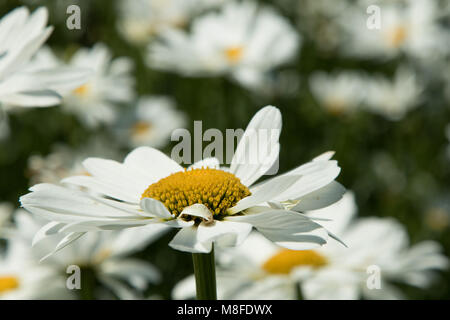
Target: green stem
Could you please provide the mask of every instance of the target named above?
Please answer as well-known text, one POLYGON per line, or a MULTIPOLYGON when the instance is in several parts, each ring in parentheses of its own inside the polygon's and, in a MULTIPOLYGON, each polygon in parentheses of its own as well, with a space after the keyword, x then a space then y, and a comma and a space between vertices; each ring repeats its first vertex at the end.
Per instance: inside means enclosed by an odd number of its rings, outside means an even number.
POLYGON ((214 252, 214 248, 212 248, 211 252, 206 254, 196 253, 192 253, 193 262, 196 284, 197 300, 217 300, 216 284, 215 265, 214 252))

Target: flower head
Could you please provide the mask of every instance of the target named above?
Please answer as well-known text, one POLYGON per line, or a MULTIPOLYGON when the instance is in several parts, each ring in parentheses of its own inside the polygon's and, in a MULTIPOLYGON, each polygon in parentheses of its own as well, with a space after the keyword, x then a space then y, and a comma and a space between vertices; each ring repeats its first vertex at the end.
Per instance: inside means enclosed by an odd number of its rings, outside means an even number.
POLYGON ((83 66, 79 68, 55 68, 37 65, 31 60, 50 35, 54 28, 47 26, 48 12, 45 7, 39 8, 31 14, 26 7, 18 7, 0 19, 0 105, 8 107, 42 107, 60 104, 62 96, 58 93, 63 88, 69 88, 74 89, 84 83, 91 71, 83 66))
POLYGON ((280 245, 294 250, 307 249, 322 245, 327 241, 328 233, 322 226, 300 212, 327 206, 340 198, 344 191, 341 185, 334 181, 340 170, 336 161, 330 159, 331 153, 325 154, 289 172, 254 185, 256 181, 270 169, 278 157, 281 114, 277 108, 269 106, 260 110, 252 119, 238 145, 230 167, 221 168, 217 159, 211 158, 205 159, 186 169, 159 151, 148 147, 140 147, 128 154, 123 163, 97 158, 89 158, 82 163, 89 175, 70 177, 62 180, 63 186, 48 184, 39 184, 31 187, 32 192, 20 198, 23 208, 52 221, 38 233, 40 238, 57 233, 67 234, 61 243, 66 245, 80 237, 88 231, 95 231, 128 228, 152 224, 162 224, 181 229, 170 243, 171 247, 183 251, 204 253, 210 251, 213 244, 232 246, 240 244, 254 227, 271 240, 280 245), (285 209, 280 204, 288 201, 296 211, 285 209), (249 154, 256 155, 260 161, 249 161, 249 154), (84 188, 77 190, 68 186, 76 186, 84 188))
POLYGON ((232 1, 225 4, 219 12, 206 13, 193 21, 191 33, 187 33, 183 31, 170 29, 163 33, 160 40, 149 45, 149 65, 154 68, 178 72, 190 76, 210 76, 227 74, 240 83, 250 88, 257 88, 264 84, 266 73, 287 62, 295 55, 300 43, 300 38, 293 28, 283 18, 270 8, 266 7, 259 7, 254 1, 232 1))

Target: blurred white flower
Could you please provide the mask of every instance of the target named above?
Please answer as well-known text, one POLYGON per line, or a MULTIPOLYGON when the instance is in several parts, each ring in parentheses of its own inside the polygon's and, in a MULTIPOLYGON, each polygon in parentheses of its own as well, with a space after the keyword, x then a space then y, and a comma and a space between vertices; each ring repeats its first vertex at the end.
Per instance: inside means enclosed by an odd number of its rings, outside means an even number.
POLYGON ((12 204, 7 202, 0 202, 0 237, 2 236, 3 230, 1 230, 9 225, 10 218, 14 209, 12 204))
POLYGON ((138 44, 147 43, 151 38, 167 29, 174 28, 181 28, 187 26, 193 16, 197 13, 205 9, 216 5, 222 2, 222 0, 138 0, 130 1, 122 0, 118 2, 118 8, 119 20, 117 24, 117 28, 124 36, 128 40, 138 44))
POLYGON ((39 264, 32 258, 30 244, 26 245, 20 241, 13 241, 8 243, 8 247, 5 254, 0 254, 0 300, 23 300, 46 299, 66 299, 73 298, 70 291, 66 289, 64 277, 53 268, 39 264))
POLYGON ((169 244, 172 248, 187 252, 206 253, 211 251, 213 243, 226 246, 236 246, 243 242, 253 227, 279 245, 296 250, 313 248, 325 244, 329 238, 328 232, 320 225, 299 212, 309 209, 323 208, 338 200, 344 192, 343 187, 334 181, 340 171, 336 161, 330 159, 334 153, 327 153, 286 173, 266 180, 256 185, 253 184, 268 171, 277 160, 280 146, 278 142, 282 124, 280 111, 276 107, 268 106, 256 113, 250 122, 238 145, 229 168, 220 168, 218 159, 208 158, 196 163, 187 170, 158 150, 148 147, 140 147, 128 154, 123 163, 97 158, 89 158, 82 163, 90 175, 74 176, 64 179, 62 184, 87 188, 82 190, 50 184, 39 184, 30 188, 31 192, 21 198, 22 207, 50 221, 38 234, 43 237, 58 233, 67 234, 57 248, 77 239, 89 231, 119 229, 148 225, 159 224, 181 229, 169 244), (298 212, 265 206, 266 202, 290 200, 296 204, 292 207, 298 212))
POLYGON ((139 293, 147 288, 148 283, 155 283, 161 280, 159 272, 153 265, 138 259, 126 257, 129 255, 140 250, 163 234, 168 228, 161 225, 153 225, 120 231, 94 232, 87 234, 73 245, 63 249, 47 258, 48 253, 52 251, 59 242, 62 237, 47 237, 42 240, 38 231, 44 226, 45 222, 23 210, 17 210, 14 215, 16 226, 11 232, 8 238, 11 242, 22 242, 24 246, 33 246, 32 252, 29 258, 37 261, 41 260, 41 265, 58 271, 64 275, 68 266, 75 265, 81 268, 89 268, 94 271, 96 277, 104 286, 112 291, 121 299, 134 299, 139 297, 139 293))
POLYGON ((254 1, 230 1, 223 6, 219 12, 208 13, 194 20, 190 33, 179 30, 166 30, 159 41, 150 44, 148 64, 152 67, 158 69, 177 72, 187 76, 214 76, 227 74, 243 85, 250 88, 258 88, 265 80, 266 73, 287 62, 295 56, 300 44, 300 37, 285 19, 271 8, 264 6, 258 6, 254 1))
POLYGON ((133 148, 141 146, 162 147, 166 145, 170 139, 172 132, 176 129, 186 126, 186 115, 180 111, 176 110, 175 103, 171 98, 163 96, 143 96, 138 101, 135 111, 131 117, 125 114, 118 126, 117 132, 119 140, 123 140, 123 143, 133 148))
POLYGON ((111 147, 108 141, 98 138, 96 138, 89 141, 80 149, 74 149, 65 145, 55 145, 51 153, 45 156, 37 155, 33 155, 29 157, 28 162, 27 174, 30 180, 30 186, 39 183, 57 183, 63 179, 70 176, 87 174, 87 172, 82 165, 82 161, 89 156, 106 157, 112 159, 118 159, 120 154, 111 147))
POLYGON ((343 71, 335 74, 328 74, 324 72, 315 72, 310 78, 309 82, 311 90, 315 97, 325 109, 334 114, 338 114, 355 111, 360 106, 365 96, 365 78, 360 72, 343 71))
POLYGON ((376 4, 380 7, 381 19, 380 29, 369 29, 366 24, 369 16, 366 12, 367 4, 374 4, 366 2, 366 5, 356 6, 347 9, 338 18, 340 24, 347 33, 348 41, 342 42, 342 50, 350 55, 368 58, 390 58, 395 57, 403 53, 413 57, 429 59, 433 56, 445 54, 449 49, 448 42, 450 34, 438 23, 439 13, 439 3, 434 0, 410 0, 406 1, 382 1, 376 4))
POLYGON ((402 65, 397 70, 392 80, 380 75, 367 78, 366 103, 368 110, 381 115, 391 120, 399 120, 403 118, 408 111, 415 107, 421 102, 423 90, 424 90, 422 83, 418 80, 415 72, 411 69, 402 65))
MULTIPOLYGON (((280 248, 259 234, 251 234, 240 247, 219 253, 219 267, 217 271, 218 283, 218 294, 220 299, 298 299, 297 287, 300 283, 302 296, 307 299, 357 299, 363 296, 369 299, 389 299, 402 297, 400 292, 388 282, 393 280, 424 288, 431 283, 433 270, 448 268, 448 259, 440 253, 440 247, 436 242, 426 241, 409 247, 407 234, 403 226, 391 219, 375 218, 367 218, 353 219, 356 208, 353 193, 347 193, 339 202, 331 206, 307 213, 312 217, 334 220, 320 222, 333 233, 341 235, 348 248, 330 242, 321 248, 312 250, 296 251, 280 248), (381 269, 381 288, 370 290, 366 284, 368 277, 367 268, 374 265, 381 269)), ((195 282, 192 276, 180 282, 173 291, 174 298, 181 299, 192 297, 195 293, 195 282)))
MULTIPOLYGON (((117 104, 131 102, 134 97, 134 79, 131 73, 133 69, 133 62, 130 58, 124 57, 113 58, 111 53, 107 46, 101 43, 98 43, 91 48, 81 48, 74 54, 68 63, 68 66, 89 68, 92 72, 86 82, 82 85, 73 90, 61 90, 58 92, 64 96, 62 107, 65 111, 75 114, 84 125, 93 128, 97 127, 102 124, 111 124, 117 119, 117 104)), ((41 64, 54 65, 61 65, 66 63, 60 61, 49 49, 45 48, 39 52, 37 59, 41 64)))
POLYGON ((58 91, 63 88, 73 89, 85 82, 90 71, 85 68, 58 68, 32 67, 29 61, 47 39, 52 31, 52 27, 46 27, 48 16, 48 12, 45 7, 41 7, 31 14, 26 7, 19 7, 1 18, 0 23, 0 106, 9 108, 18 106, 25 107, 44 107, 60 104, 61 98, 58 91))

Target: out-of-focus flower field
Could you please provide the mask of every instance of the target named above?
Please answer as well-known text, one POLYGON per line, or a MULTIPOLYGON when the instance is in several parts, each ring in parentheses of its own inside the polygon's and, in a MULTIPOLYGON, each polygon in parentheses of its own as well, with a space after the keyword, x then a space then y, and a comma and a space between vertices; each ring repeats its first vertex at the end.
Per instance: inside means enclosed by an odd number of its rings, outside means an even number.
MULTIPOLYGON (((81 161, 92 156, 122 161, 125 155, 138 146, 154 146, 169 155, 176 142, 170 141, 171 133, 178 128, 193 130, 195 120, 202 120, 203 129, 245 128, 254 114, 265 105, 277 106, 282 113, 283 128, 280 138, 279 172, 285 172, 331 149, 342 170, 336 180, 353 193, 357 208, 357 217, 393 218, 405 227, 411 245, 430 240, 440 244, 443 256, 450 256, 450 8, 449 1, 383 1, 282 0, 255 2, 259 7, 267 9, 265 20, 253 24, 246 34, 238 34, 240 21, 246 19, 245 6, 230 8, 227 17, 217 16, 230 1, 148 1, 93 0, 23 1, 1 0, 0 18, 21 5, 32 11, 43 6, 48 9, 48 24, 54 27, 51 35, 33 59, 37 65, 83 67, 96 69, 89 85, 77 86, 76 90, 60 91, 62 102, 49 108, 14 107, 2 100, 0 79, 0 224, 7 228, 16 224, 20 198, 33 185, 39 183, 56 183, 67 176, 84 173, 81 161), (67 28, 67 7, 74 4, 81 8, 81 30, 67 28), (370 30, 365 23, 371 14, 366 11, 371 4, 381 8, 381 30, 370 30), (214 59, 214 50, 234 36, 241 45, 227 48, 224 61, 214 59)), ((167 245, 176 233, 172 229, 130 253, 127 257, 149 262, 159 276, 142 287, 140 297, 171 299, 174 287, 193 272, 191 254, 174 250, 167 245)), ((447 268, 440 268, 425 287, 392 282, 408 299, 450 299, 450 274, 447 268)), ((118 287, 97 277, 101 273, 94 266, 82 266, 83 274, 89 274, 77 296, 81 298, 117 297, 118 287), (104 296, 102 290, 109 287, 115 289, 104 296)), ((382 251, 368 246, 366 250, 382 255, 382 251)), ((2 248, 6 250, 7 240, 1 240, 2 248)), ((59 276, 66 277, 65 268, 59 276)))

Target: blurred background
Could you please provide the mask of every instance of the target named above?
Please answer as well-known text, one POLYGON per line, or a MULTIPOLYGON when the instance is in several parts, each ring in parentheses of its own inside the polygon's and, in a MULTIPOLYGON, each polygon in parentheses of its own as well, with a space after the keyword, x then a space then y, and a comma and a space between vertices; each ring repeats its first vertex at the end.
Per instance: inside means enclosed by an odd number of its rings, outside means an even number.
MULTIPOLYGON (((354 192, 360 216, 394 217, 407 228, 411 243, 432 239, 443 245, 445 255, 450 256, 450 144, 450 32, 450 6, 448 1, 425 1, 422 8, 412 8, 415 1, 354 1, 296 0, 258 1, 262 6, 267 6, 287 24, 295 42, 286 58, 267 67, 256 82, 221 69, 213 73, 185 70, 169 63, 149 62, 149 45, 158 44, 167 27, 190 30, 192 23, 203 15, 219 10, 225 1, 204 1, 193 8, 176 7, 147 17, 134 1, 116 1, 96 0, 23 1, 1 0, 0 17, 22 4, 32 10, 42 5, 49 9, 49 24, 55 28, 46 45, 58 60, 68 62, 80 48, 92 48, 101 42, 112 58, 127 57, 132 66, 127 74, 127 82, 118 87, 131 86, 127 98, 113 101, 115 117, 107 121, 108 113, 99 113, 97 122, 91 123, 82 117, 75 102, 67 98, 67 106, 7 111, 7 123, 0 142, 0 202, 19 207, 18 198, 37 182, 56 182, 70 172, 87 156, 100 156, 119 160, 137 145, 150 145, 160 148, 169 154, 174 143, 170 141, 170 131, 181 126, 192 130, 194 120, 203 120, 203 130, 209 128, 244 128, 257 110, 266 105, 278 106, 283 116, 283 130, 281 135, 280 172, 284 172, 328 150, 334 150, 342 171, 337 180, 354 192), (382 21, 390 27, 385 35, 373 35, 367 25, 367 8, 374 4, 381 8, 382 21), (77 4, 81 10, 81 29, 69 30, 66 25, 68 5, 77 4), (158 138, 145 136, 154 126, 165 132, 158 138), (154 104, 171 113, 154 110, 145 114, 145 106, 154 104), (165 29, 151 26, 142 34, 145 23, 166 24, 165 29), (377 38, 385 36, 383 48, 377 38), (161 124, 157 121, 167 121, 173 126, 161 124)), ((168 299, 174 285, 192 272, 191 254, 171 250, 167 245, 175 231, 165 235, 135 255, 150 261, 161 271, 164 282, 147 287, 146 295, 168 299)), ((426 290, 400 285, 409 299, 450 299, 450 272, 442 272, 436 281, 426 290)), ((159 6, 169 6, 168 1, 159 1, 159 6)), ((89 108, 94 108, 99 102, 95 100, 89 108)), ((281 45, 274 40, 273 49, 281 45)))

